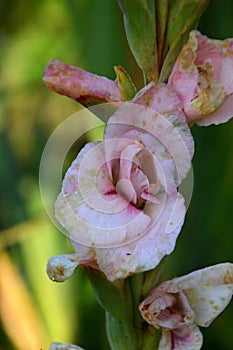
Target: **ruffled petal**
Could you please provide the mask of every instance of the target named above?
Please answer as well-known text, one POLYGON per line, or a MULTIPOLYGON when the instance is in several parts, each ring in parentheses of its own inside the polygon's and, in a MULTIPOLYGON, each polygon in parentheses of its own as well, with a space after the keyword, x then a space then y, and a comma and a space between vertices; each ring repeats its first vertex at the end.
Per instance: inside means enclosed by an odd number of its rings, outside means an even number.
POLYGON ((210 39, 194 29, 190 34, 188 42, 184 46, 179 55, 172 71, 168 84, 173 87, 183 104, 186 117, 189 123, 197 122, 197 124, 206 126, 212 124, 219 124, 228 121, 233 115, 232 102, 229 98, 233 92, 233 78, 231 72, 233 68, 233 39, 219 40, 210 39))
MULTIPOLYGON (((149 270, 155 268, 159 263, 163 257, 169 254, 173 251, 177 237, 183 224, 185 213, 184 201, 181 195, 175 196, 168 196, 165 201, 161 198, 162 207, 160 205, 151 203, 146 206, 147 211, 146 212, 153 220, 150 229, 142 236, 137 240, 127 245, 123 245, 112 249, 96 249, 96 257, 97 263, 110 281, 121 278, 125 278, 131 274, 149 270)), ((76 252, 78 252, 78 246, 75 246, 76 252)))
MULTIPOLYGON (((171 171, 165 171, 164 173, 166 177, 175 178, 175 188, 187 174, 191 164, 191 160, 194 150, 193 139, 184 117, 182 114, 178 120, 176 114, 166 117, 158 113, 151 109, 132 103, 124 103, 114 114, 109 120, 105 132, 105 139, 109 140, 127 135, 129 138, 129 132, 131 131, 137 134, 136 142, 141 143, 153 153, 163 168, 168 161, 171 160, 175 169, 171 171)), ((167 180, 168 184, 172 181, 167 180)))

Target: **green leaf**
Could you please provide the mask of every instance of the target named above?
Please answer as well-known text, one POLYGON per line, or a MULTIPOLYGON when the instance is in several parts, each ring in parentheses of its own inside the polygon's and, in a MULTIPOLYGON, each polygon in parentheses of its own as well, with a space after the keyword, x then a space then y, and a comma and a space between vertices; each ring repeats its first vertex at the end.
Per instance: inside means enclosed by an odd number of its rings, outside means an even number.
POLYGON ((168 15, 168 0, 156 0, 156 15, 157 37, 158 57, 158 61, 159 71, 160 69, 162 64, 162 60, 163 48, 166 34, 168 15))
POLYGON ((159 343, 161 335, 160 336, 161 331, 156 329, 153 327, 149 325, 146 327, 145 327, 143 335, 143 341, 142 350, 153 350, 158 348, 159 343))
POLYGON ((190 31, 196 27, 199 21, 201 16, 205 10, 208 5, 209 0, 173 0, 170 4, 169 9, 168 22, 167 26, 167 30, 163 53, 163 64, 159 79, 160 82, 166 82, 169 76, 174 65, 178 55, 187 39, 190 31))
POLYGON ((142 70, 146 78, 147 82, 153 81, 157 82, 158 78, 158 61, 157 54, 156 31, 155 11, 155 7, 152 0, 118 0, 119 5, 121 8, 124 15, 124 22, 126 33, 127 39, 131 50, 135 58, 137 63, 142 70))

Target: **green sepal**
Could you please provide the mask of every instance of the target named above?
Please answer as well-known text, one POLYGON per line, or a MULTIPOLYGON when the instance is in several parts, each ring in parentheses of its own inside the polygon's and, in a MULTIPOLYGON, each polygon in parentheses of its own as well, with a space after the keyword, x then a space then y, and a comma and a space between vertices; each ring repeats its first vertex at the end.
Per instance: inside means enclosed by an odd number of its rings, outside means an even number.
POLYGON ((121 99, 122 101, 126 101, 132 99, 135 95, 137 91, 137 90, 129 74, 125 71, 123 67, 119 66, 114 66, 114 68, 117 78, 116 80, 121 94, 121 99))
POLYGON ((160 74, 159 81, 162 83, 167 82, 167 80, 175 63, 176 59, 188 37, 190 31, 196 27, 199 21, 201 16, 205 10, 208 5, 209 0, 174 0, 170 2, 168 18, 167 30, 163 53, 163 65, 160 74))
POLYGON ((146 78, 146 82, 154 81, 157 82, 158 80, 158 65, 157 52, 156 31, 155 8, 152 0, 118 0, 119 5, 122 10, 124 17, 124 24, 126 32, 127 39, 131 50, 135 58, 138 65, 142 70, 146 78))
POLYGON ((161 69, 162 61, 163 50, 165 39, 167 26, 168 14, 168 0, 156 0, 156 18, 157 34, 157 38, 158 58, 158 62, 159 70, 161 69))

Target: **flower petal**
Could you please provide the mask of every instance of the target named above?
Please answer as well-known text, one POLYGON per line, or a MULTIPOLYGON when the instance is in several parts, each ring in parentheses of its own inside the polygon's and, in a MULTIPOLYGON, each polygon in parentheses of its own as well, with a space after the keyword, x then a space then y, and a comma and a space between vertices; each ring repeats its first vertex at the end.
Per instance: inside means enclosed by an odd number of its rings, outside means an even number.
POLYGON ((200 286, 199 288, 195 288, 187 290, 186 293, 188 299, 191 307, 195 313, 195 323, 199 325, 204 327, 208 327, 212 322, 227 306, 231 300, 233 293, 233 284, 227 284, 229 285, 205 286, 200 286))
POLYGON ((78 265, 86 264, 90 264, 93 260, 89 254, 88 253, 86 257, 82 258, 75 254, 70 254, 72 255, 64 255, 51 257, 48 261, 46 271, 49 277, 52 281, 61 282, 62 282, 69 278, 73 273, 75 269, 78 265))
POLYGON ((168 82, 174 89, 184 105, 184 109, 187 119, 190 123, 197 122, 198 125, 203 125, 218 124, 226 122, 233 116, 232 103, 227 97, 233 94, 233 78, 231 72, 233 68, 233 39, 217 40, 210 39, 194 29, 190 34, 188 42, 184 46, 175 64, 168 82))
MULTIPOLYGON (((158 204, 151 203, 147 206, 150 211, 149 215, 154 219, 153 224, 149 231, 137 240, 127 245, 123 245, 112 249, 96 249, 96 257, 97 263, 110 281, 121 278, 125 278, 131 274, 149 270, 155 268, 159 263, 163 257, 169 254, 173 251, 177 237, 181 229, 184 220, 185 212, 184 199, 179 195, 177 196, 168 196, 162 208, 159 208, 158 204)), ((78 246, 76 246, 76 252, 78 252, 78 246)), ((161 200, 161 204, 165 201, 161 200)))
POLYGON ((217 125, 229 121, 233 116, 233 94, 229 95, 218 109, 214 112, 208 115, 204 118, 198 121, 197 122, 198 125, 203 126, 207 126, 213 124, 217 125))
POLYGON ((152 303, 159 297, 161 297, 161 293, 165 294, 170 293, 176 295, 181 292, 185 294, 191 308, 195 312, 194 322, 201 326, 208 326, 225 308, 231 300, 233 293, 233 264, 229 263, 223 263, 199 270, 163 283, 151 291, 140 307, 141 308, 152 303))
POLYGON ((116 245, 126 244, 130 240, 139 238, 144 233, 151 221, 151 217, 133 206, 117 192, 110 179, 106 167, 104 155, 106 143, 93 143, 85 146, 72 164, 65 176, 61 193, 59 195, 55 204, 55 216, 59 222, 67 231, 71 240, 85 245, 92 246, 106 247, 116 245))
MULTIPOLYGON (((194 150, 193 139, 184 117, 185 116, 179 114, 180 118, 178 118, 176 114, 166 117, 158 113, 151 109, 132 103, 124 103, 114 114, 109 120, 106 128, 105 135, 106 140, 123 137, 122 135, 127 135, 129 138, 129 132, 132 131, 138 134, 136 141, 143 144, 147 148, 157 157, 162 167, 166 167, 168 160, 172 160, 175 170, 171 171, 164 171, 165 176, 175 177, 175 188, 179 184, 186 175, 190 168, 192 155, 194 150)), ((168 184, 172 181, 167 179, 168 184)))
POLYGON ((168 85, 172 86, 175 90, 177 94, 183 105, 188 104, 195 96, 195 92, 198 82, 198 71, 195 65, 196 56, 196 52, 198 48, 198 41, 196 35, 196 31, 192 31, 187 42, 183 47, 178 57, 174 66, 171 74, 168 81, 168 85))
POLYGON ((70 344, 64 344, 57 342, 53 342, 50 347, 49 350, 84 350, 84 349, 78 346, 70 344))
POLYGON ((46 67, 43 79, 48 88, 60 94, 65 95, 74 99, 82 104, 82 105, 87 106, 105 102, 119 102, 121 99, 120 92, 118 88, 117 83, 104 77, 93 74, 85 71, 81 69, 74 66, 71 66, 58 60, 51 60, 46 67))
POLYGON ((163 329, 159 345, 158 350, 197 350, 201 349, 203 341, 203 337, 198 327, 194 325, 191 326, 182 328, 171 331, 170 331, 163 329))

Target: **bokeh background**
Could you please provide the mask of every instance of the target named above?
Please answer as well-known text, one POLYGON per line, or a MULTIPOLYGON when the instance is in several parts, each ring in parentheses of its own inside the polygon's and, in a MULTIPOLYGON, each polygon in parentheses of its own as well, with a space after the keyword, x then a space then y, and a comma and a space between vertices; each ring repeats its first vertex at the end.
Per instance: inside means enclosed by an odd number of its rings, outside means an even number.
MULTIPOLYGON (((129 71, 138 87, 142 84, 141 76, 129 51, 124 35, 121 13, 115 0, 39 0, 2 0, 0 4, 0 185, 1 192, 0 203, 0 315, 1 319, 0 334, 0 350, 47 350, 51 341, 75 343, 89 350, 109 349, 106 341, 103 311, 97 303, 88 281, 83 271, 79 268, 71 279, 62 284, 52 283, 47 277, 45 271, 46 262, 50 256, 72 252, 68 241, 50 222, 42 205, 38 185, 38 172, 41 155, 47 140, 54 129, 66 118, 80 109, 79 104, 46 89, 42 82, 43 70, 49 59, 56 58, 110 78, 115 79, 113 65, 121 65, 129 71)), ((233 260, 233 120, 221 126, 193 127, 192 131, 196 141, 196 153, 193 160, 194 178, 194 192, 183 229, 174 252, 167 260, 163 278, 174 277, 208 265, 233 260)), ((212 0, 210 6, 201 20, 199 28, 206 35, 217 38, 233 37, 233 0, 212 0)), ((233 302, 208 330, 203 329, 204 337, 204 349, 214 349, 229 350, 233 349, 233 302)))

